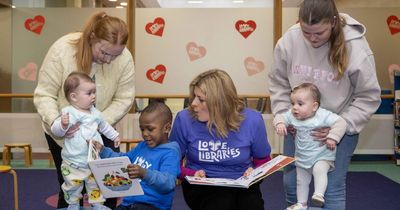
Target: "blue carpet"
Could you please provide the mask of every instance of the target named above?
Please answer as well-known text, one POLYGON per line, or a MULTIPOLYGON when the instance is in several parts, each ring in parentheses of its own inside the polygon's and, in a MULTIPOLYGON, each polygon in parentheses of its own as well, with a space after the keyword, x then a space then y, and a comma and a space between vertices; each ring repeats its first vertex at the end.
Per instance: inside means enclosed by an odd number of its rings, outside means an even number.
MULTIPOLYGON (((349 172, 347 178, 347 210, 400 210, 400 184, 399 184, 376 172, 349 172)), ((283 189, 282 172, 276 172, 265 179, 261 185, 261 187, 265 204, 265 210, 282 210, 286 208, 285 198, 283 189)), ((176 194, 173 207, 173 210, 189 210, 183 199, 181 186, 176 187, 176 194)), ((321 209, 319 208, 309 208, 309 210, 314 209, 321 209)), ((311 186, 310 192, 312 192, 312 188, 311 186)))
MULTIPOLYGON (((23 170, 15 170, 17 174, 18 180, 19 210, 50 210, 55 208, 50 206, 46 204, 46 199, 51 196, 58 192, 57 184, 58 184, 56 172, 55 170, 29 170, 31 169, 23 170)), ((10 210, 14 209, 13 186, 13 178, 11 174, 0 174, 0 210, 10 210)))
MULTIPOLYGON (((393 181, 375 172, 349 172, 347 182, 347 210, 396 210, 400 209, 400 184, 393 181)), ((20 210, 40 210, 55 209, 49 205, 45 202, 49 197, 55 195, 58 191, 56 174, 55 170, 49 170, 21 169, 16 171, 18 176, 19 192, 19 202, 20 210)), ((285 203, 282 182, 282 172, 278 172, 271 175, 264 180, 261 186, 265 203, 265 210, 281 210, 285 208, 285 203)), ((13 209, 13 186, 12 176, 8 174, 0 174, 0 210, 9 210, 13 209)), ((188 209, 183 199, 181 187, 177 185, 175 200, 174 198, 173 210, 184 210, 188 209)))

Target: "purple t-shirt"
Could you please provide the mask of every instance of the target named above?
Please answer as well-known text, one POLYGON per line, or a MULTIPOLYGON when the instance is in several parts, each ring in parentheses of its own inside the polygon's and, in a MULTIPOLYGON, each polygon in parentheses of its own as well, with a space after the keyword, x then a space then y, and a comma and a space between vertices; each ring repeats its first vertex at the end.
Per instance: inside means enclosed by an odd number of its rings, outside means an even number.
POLYGON ((214 136, 209 133, 206 122, 201 122, 191 116, 190 112, 186 109, 178 113, 175 119, 173 127, 170 136, 170 141, 177 141, 180 147, 183 156, 186 156, 186 167, 195 170, 205 170, 207 177, 218 178, 230 178, 235 179, 241 177, 248 167, 253 167, 252 162, 253 157, 259 159, 264 158, 270 155, 271 149, 267 137, 264 121, 260 113, 250 109, 246 108, 242 113, 245 119, 241 122, 239 131, 233 131, 229 132, 228 137, 224 138, 219 137, 215 134, 214 136))

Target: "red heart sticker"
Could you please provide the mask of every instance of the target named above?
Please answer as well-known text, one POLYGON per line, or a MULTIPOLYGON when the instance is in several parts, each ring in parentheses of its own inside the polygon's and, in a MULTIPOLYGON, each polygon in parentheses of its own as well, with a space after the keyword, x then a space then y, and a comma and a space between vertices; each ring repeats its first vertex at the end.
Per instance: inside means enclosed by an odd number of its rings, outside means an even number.
POLYGON ((244 64, 248 74, 250 76, 257 74, 263 71, 264 71, 264 63, 262 61, 258 61, 256 60, 252 57, 248 57, 244 60, 244 64))
POLYGON ((26 29, 35 33, 39 35, 41 35, 40 34, 45 23, 45 18, 39 14, 32 19, 31 18, 27 19, 26 20, 24 24, 26 29))
POLYGON ((393 35, 400 32, 400 18, 399 20, 396 16, 392 15, 387 18, 387 24, 389 28, 392 35, 393 35))
POLYGON ((238 20, 235 25, 236 30, 245 38, 247 38, 250 34, 254 32, 256 28, 256 23, 252 20, 250 20, 246 22, 242 20, 238 20))
POLYGON ((147 78, 152 81, 162 84, 165 76, 166 74, 166 70, 167 70, 165 66, 161 64, 155 67, 155 69, 149 69, 146 73, 147 78))
POLYGON ((146 24, 145 28, 146 32, 152 35, 160 36, 160 37, 162 36, 165 25, 165 22, 163 18, 159 17, 158 17, 151 23, 146 24))

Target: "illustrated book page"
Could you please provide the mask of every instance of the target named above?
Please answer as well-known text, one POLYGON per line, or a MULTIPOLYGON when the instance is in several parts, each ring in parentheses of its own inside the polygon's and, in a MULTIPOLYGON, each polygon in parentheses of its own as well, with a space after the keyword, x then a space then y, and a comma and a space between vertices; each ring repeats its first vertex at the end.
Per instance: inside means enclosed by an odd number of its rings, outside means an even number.
POLYGON ((206 185, 223 186, 228 187, 232 187, 249 188, 253 184, 265 178, 269 175, 279 170, 285 166, 295 161, 293 157, 284 156, 280 155, 263 164, 256 168, 247 176, 242 176, 237 179, 217 178, 203 178, 191 176, 186 176, 185 179, 191 184, 206 185))
POLYGON ((100 190, 105 198, 121 197, 139 195, 143 195, 144 193, 138 179, 130 179, 127 170, 127 166, 131 163, 128 157, 124 156, 122 157, 118 157, 102 159, 93 160, 88 162, 89 166, 100 189, 100 190))

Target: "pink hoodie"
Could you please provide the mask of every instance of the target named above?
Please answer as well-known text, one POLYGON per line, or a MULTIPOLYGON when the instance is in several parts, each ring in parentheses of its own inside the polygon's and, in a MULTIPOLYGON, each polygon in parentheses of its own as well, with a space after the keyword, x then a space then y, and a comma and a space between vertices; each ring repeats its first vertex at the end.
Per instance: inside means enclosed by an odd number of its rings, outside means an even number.
POLYGON ((318 48, 313 48, 303 35, 299 24, 292 26, 283 36, 278 42, 274 51, 274 58, 272 68, 269 74, 269 89, 271 96, 271 104, 273 114, 283 113, 290 108, 290 100, 289 96, 291 89, 305 82, 310 82, 315 84, 319 89, 321 93, 321 107, 338 114, 345 119, 348 125, 346 131, 347 134, 355 134, 360 132, 377 109, 381 103, 380 92, 380 87, 376 75, 374 56, 364 35, 366 30, 364 26, 346 14, 341 14, 341 17, 346 18, 347 24, 344 29, 346 44, 349 57, 349 64, 343 76, 340 80, 334 80, 336 72, 328 62, 328 53, 330 46, 329 42, 318 48))

